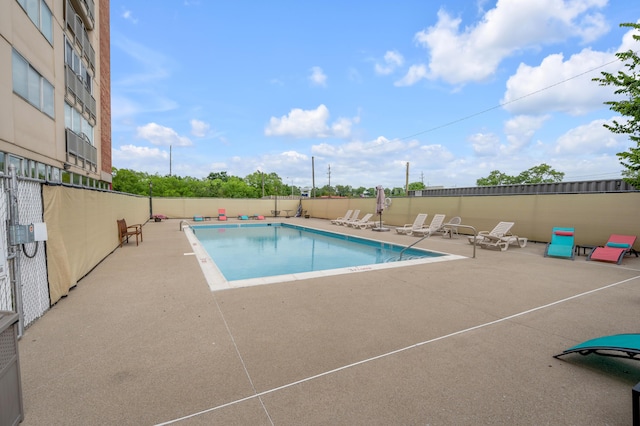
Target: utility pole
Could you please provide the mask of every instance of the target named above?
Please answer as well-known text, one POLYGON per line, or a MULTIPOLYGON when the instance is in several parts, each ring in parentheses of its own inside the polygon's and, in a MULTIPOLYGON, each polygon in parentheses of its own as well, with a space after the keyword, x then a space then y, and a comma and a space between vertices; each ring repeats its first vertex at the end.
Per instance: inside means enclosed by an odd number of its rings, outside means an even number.
POLYGON ((312 156, 312 193, 311 195, 314 199, 316 194, 315 189, 315 169, 314 156, 312 156))
POLYGON ((406 165, 406 176, 405 191, 405 195, 408 196, 409 194, 408 186, 409 184, 409 162, 407 162, 406 165))

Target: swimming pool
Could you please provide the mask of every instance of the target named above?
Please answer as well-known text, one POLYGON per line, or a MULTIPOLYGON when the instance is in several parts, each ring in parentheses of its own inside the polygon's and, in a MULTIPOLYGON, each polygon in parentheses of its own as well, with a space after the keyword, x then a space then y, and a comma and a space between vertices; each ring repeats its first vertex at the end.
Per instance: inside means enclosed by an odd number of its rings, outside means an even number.
POLYGON ((409 265, 417 262, 422 263, 450 257, 447 254, 412 248, 402 252, 402 261, 399 261, 400 252, 406 247, 351 235, 341 234, 285 223, 266 223, 262 224, 235 224, 190 226, 195 241, 194 248, 202 248, 201 258, 208 259, 209 273, 207 280, 213 290, 330 275, 409 265))

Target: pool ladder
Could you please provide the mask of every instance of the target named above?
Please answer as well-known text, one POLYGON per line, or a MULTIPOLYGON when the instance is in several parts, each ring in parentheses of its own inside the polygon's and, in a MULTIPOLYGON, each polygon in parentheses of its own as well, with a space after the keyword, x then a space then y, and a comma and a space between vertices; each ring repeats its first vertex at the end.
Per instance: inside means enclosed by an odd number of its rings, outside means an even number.
MULTIPOLYGON (((476 230, 473 226, 457 224, 447 224, 443 224, 437 231, 441 231, 445 227, 450 225, 453 226, 471 229, 473 232, 474 237, 473 252, 473 258, 477 257, 476 256, 476 239, 478 234, 476 230)), ((412 247, 418 243, 430 237, 430 234, 427 234, 410 245, 404 248, 400 252, 398 261, 402 260, 402 256, 406 250, 412 247)))

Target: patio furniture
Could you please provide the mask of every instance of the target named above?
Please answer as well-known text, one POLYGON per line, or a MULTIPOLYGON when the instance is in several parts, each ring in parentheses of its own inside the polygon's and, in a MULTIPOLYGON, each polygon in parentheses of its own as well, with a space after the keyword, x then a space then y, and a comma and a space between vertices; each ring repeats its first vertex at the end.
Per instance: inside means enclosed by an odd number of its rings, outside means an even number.
POLYGON ((125 240, 128 244, 129 236, 136 236, 136 244, 138 247, 138 236, 140 236, 140 242, 144 241, 143 240, 142 229, 142 224, 127 225, 125 219, 119 219, 117 221, 120 247, 122 247, 125 240))
POLYGON ((421 228, 412 230, 411 235, 422 236, 430 236, 435 233, 439 231, 441 228, 445 218, 445 214, 435 214, 431 222, 428 227, 421 228))
POLYGON ((406 224, 401 227, 394 228, 398 234, 411 235, 414 230, 420 229, 424 226, 424 222, 425 222, 429 214, 419 213, 412 224, 406 224))
POLYGON ((575 249, 574 228, 558 227, 554 227, 552 230, 552 236, 550 241, 545 248, 544 257, 552 257, 569 258, 574 261, 575 255, 575 249))
POLYGON ((605 245, 606 246, 594 248, 588 256, 586 260, 593 260, 616 263, 620 265, 625 255, 633 253, 637 258, 639 253, 632 248, 636 240, 636 236, 612 234, 605 245))

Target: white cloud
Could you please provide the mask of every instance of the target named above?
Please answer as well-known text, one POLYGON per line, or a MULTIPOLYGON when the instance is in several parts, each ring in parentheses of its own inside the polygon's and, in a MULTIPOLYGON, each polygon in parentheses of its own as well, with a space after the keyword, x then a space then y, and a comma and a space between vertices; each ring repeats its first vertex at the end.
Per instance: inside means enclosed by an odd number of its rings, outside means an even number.
POLYGON ((125 10, 122 14, 122 16, 124 19, 129 21, 133 23, 133 24, 137 24, 138 20, 138 19, 133 16, 133 12, 129 10, 125 10))
POLYGON ((387 75, 393 73, 397 68, 402 66, 404 62, 404 58, 399 52, 395 51, 387 51, 384 56, 384 64, 376 63, 374 68, 376 73, 382 75, 387 75))
POLYGON ((161 80, 165 80, 171 76, 170 68, 171 64, 171 60, 162 53, 120 35, 115 35, 111 40, 111 46, 120 50, 128 56, 131 60, 125 77, 117 79, 113 83, 116 87, 125 86, 136 89, 142 86, 146 87, 154 84, 161 80))
POLYGON ((381 136, 371 141, 351 141, 341 145, 324 143, 312 146, 312 153, 329 158, 351 159, 349 161, 354 159, 377 158, 383 157, 392 161, 389 157, 395 155, 400 160, 410 158, 408 150, 419 147, 419 143, 414 140, 408 142, 402 141, 396 139, 390 140, 385 137, 381 136))
POLYGON ((136 136, 149 141, 152 145, 167 146, 188 146, 192 145, 192 141, 188 138, 180 135, 173 129, 153 123, 149 123, 137 128, 136 136))
MULTIPOLYGON (((595 120, 584 125, 573 128, 558 138, 555 146, 552 151, 556 154, 567 155, 578 155, 585 156, 595 154, 614 154, 626 150, 629 142, 628 135, 615 134, 603 126, 606 124, 612 124, 613 119, 608 120, 595 120)), ((624 120, 619 117, 614 118, 620 122, 624 120)))
POLYGON ((499 151, 500 144, 500 140, 498 136, 492 133, 475 133, 477 134, 470 135, 468 139, 471 143, 474 154, 480 157, 488 157, 496 155, 499 151))
MULTIPOLYGON (((640 31, 635 29, 631 29, 623 36, 623 40, 621 45, 618 51, 621 52, 625 52, 631 50, 636 51, 638 46, 638 41, 633 38, 640 36, 640 31)), ((635 22, 640 24, 640 18, 635 22)))
POLYGON ((428 71, 425 65, 412 65, 407 73, 403 78, 399 80, 394 83, 395 86, 410 86, 425 78, 428 78, 428 71))
POLYGON ((191 133, 192 135, 197 137, 201 137, 201 138, 206 136, 210 129, 210 125, 209 124, 202 121, 196 119, 192 119, 190 122, 191 126, 191 133))
MULTIPOLYGON (((453 17, 442 8, 438 14, 438 23, 415 34, 415 41, 429 51, 430 61, 427 74, 423 74, 423 78, 441 79, 453 84, 461 84, 471 81, 483 81, 492 76, 503 59, 514 54, 523 49, 533 49, 545 44, 557 43, 571 37, 581 38, 586 43, 604 34, 608 29, 605 19, 597 10, 607 5, 607 0, 564 1, 558 0, 541 0, 524 2, 520 0, 499 0, 493 9, 486 12, 479 24, 460 29, 462 19, 453 17)), ((409 78, 405 81, 416 83, 416 79, 409 78)))
POLYGON ((359 119, 340 118, 331 125, 327 124, 330 116, 328 108, 322 104, 313 110, 292 109, 288 115, 279 118, 271 117, 269 124, 265 129, 265 135, 270 136, 289 136, 297 138, 322 138, 333 137, 346 138, 350 136, 351 132, 351 125, 359 119))
POLYGON ((168 153, 158 148, 153 148, 131 145, 123 145, 118 149, 114 149, 114 154, 120 157, 130 157, 148 159, 168 159, 168 153))
POLYGON ((317 86, 326 87, 327 85, 327 76, 325 75, 321 67, 315 66, 313 67, 312 67, 310 76, 308 78, 312 85, 317 86))
POLYGON ((520 115, 505 121, 504 130, 508 144, 507 146, 503 148, 503 153, 509 155, 524 149, 529 145, 536 131, 540 129, 544 123, 549 119, 549 115, 541 116, 536 116, 520 115))
POLYGON ((533 67, 521 63, 515 74, 509 78, 506 84, 507 89, 501 101, 508 112, 523 114, 537 114, 555 111, 560 111, 573 115, 581 115, 593 110, 601 108, 606 100, 611 100, 614 95, 611 88, 601 86, 590 79, 600 76, 601 71, 615 72, 622 65, 615 61, 615 56, 610 53, 592 51, 591 49, 585 49, 564 61, 563 54, 555 54, 547 56, 539 66, 533 67), (612 63, 604 68, 598 68, 607 63, 612 63), (584 74, 588 70, 595 71, 584 74))

